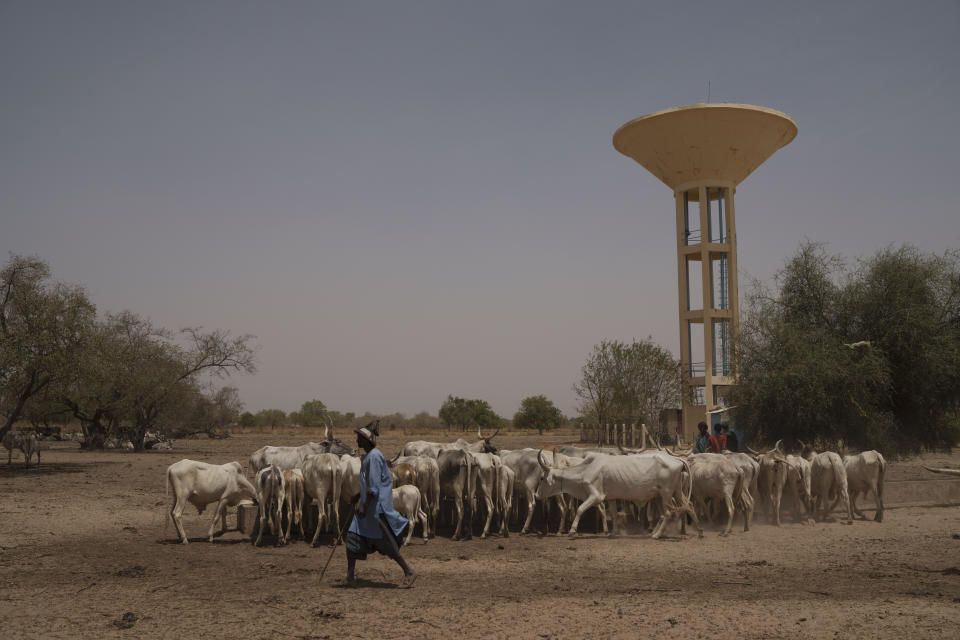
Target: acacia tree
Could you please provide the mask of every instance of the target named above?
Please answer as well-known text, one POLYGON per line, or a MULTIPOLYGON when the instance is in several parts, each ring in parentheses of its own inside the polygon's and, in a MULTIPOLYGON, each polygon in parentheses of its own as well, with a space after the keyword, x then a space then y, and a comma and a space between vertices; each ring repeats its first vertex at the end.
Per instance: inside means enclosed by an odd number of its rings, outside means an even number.
POLYGON ((806 242, 777 274, 773 291, 755 282, 746 300, 738 347, 739 384, 731 394, 739 423, 751 436, 766 440, 818 440, 831 445, 841 440, 857 448, 874 448, 889 452, 953 445, 957 438, 957 409, 960 399, 960 254, 951 251, 942 256, 925 255, 911 247, 883 250, 850 272, 843 261, 826 253, 822 244, 806 242))
MULTIPOLYGON (((197 388, 191 397, 184 405, 184 414, 181 419, 182 431, 194 433, 201 432, 206 433, 211 437, 225 437, 224 426, 238 422, 243 407, 237 388, 225 386, 215 390, 211 389, 203 393, 197 388)), ((173 417, 173 411, 169 415, 173 417)))
POLYGON ((83 288, 50 281, 49 265, 38 258, 13 255, 0 273, 0 411, 4 420, 0 424, 0 438, 4 437, 17 421, 23 418, 30 402, 46 396, 76 368, 81 348, 95 317, 95 307, 88 299, 83 288))
POLYGON ((551 430, 558 427, 564 423, 565 418, 558 408, 543 394, 524 398, 521 402, 521 407, 512 420, 515 428, 526 429, 536 428, 541 436, 544 430, 551 430))
POLYGON ((486 401, 477 399, 466 399, 449 395, 441 407, 438 414, 441 421, 449 428, 458 428, 462 431, 470 431, 480 428, 497 428, 503 421, 492 409, 486 401))
POLYGON ((128 365, 135 340, 133 326, 135 317, 130 314, 108 315, 105 320, 94 324, 79 354, 78 366, 72 371, 72 375, 56 391, 57 401, 68 409, 80 423, 84 438, 82 447, 92 449, 103 448, 108 436, 115 436, 122 419, 127 418, 128 406, 127 379, 128 365))
POLYGON ((255 413, 256 424, 257 426, 274 428, 283 425, 287 419, 287 415, 283 410, 277 409, 265 409, 255 413))
POLYGON ((415 432, 420 433, 437 430, 440 428, 441 422, 439 418, 424 411, 418 413, 407 420, 405 426, 411 429, 415 432))
POLYGON ((135 448, 142 449, 147 430, 169 431, 176 419, 186 420, 189 414, 185 409, 196 403, 203 375, 223 376, 233 371, 254 371, 253 350, 248 343, 252 336, 233 338, 224 330, 205 332, 195 328, 184 329, 180 334, 187 339, 179 344, 172 333, 129 311, 109 315, 97 328, 88 344, 71 384, 65 387, 60 399, 81 423, 85 436, 85 447, 101 448, 109 434, 116 434, 122 423, 135 448))
POLYGON ((304 427, 316 428, 326 425, 328 420, 328 411, 326 405, 318 399, 314 399, 303 403, 297 417, 299 424, 304 427))

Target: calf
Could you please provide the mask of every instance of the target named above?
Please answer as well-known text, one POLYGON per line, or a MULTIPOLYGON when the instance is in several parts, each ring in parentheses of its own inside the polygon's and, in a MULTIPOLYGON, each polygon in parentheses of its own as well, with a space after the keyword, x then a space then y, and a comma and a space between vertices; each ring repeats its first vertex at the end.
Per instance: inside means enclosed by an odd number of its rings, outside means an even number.
POLYGON ((188 502, 196 507, 198 514, 202 514, 207 505, 214 502, 218 502, 208 535, 209 541, 213 541, 214 533, 217 517, 221 516, 222 526, 221 534, 227 530, 226 521, 226 510, 228 506, 234 506, 243 500, 255 500, 257 493, 256 488, 245 478, 241 465, 237 462, 232 462, 222 465, 216 465, 185 459, 169 466, 166 473, 166 488, 168 497, 172 485, 175 498, 169 514, 173 520, 182 544, 189 544, 181 520, 183 510, 188 502))
POLYGON ((412 465, 405 463, 401 463, 395 464, 391 463, 390 470, 394 487, 406 485, 416 485, 417 481, 417 475, 416 470, 412 465))
POLYGON ((416 485, 420 491, 424 510, 427 514, 432 534, 435 535, 439 508, 440 490, 439 467, 436 459, 426 456, 406 456, 404 457, 394 458, 393 464, 408 464, 415 468, 416 476, 416 485))
POLYGON ((427 533, 428 529, 427 517, 421 506, 421 494, 415 485, 403 485, 392 490, 394 508, 409 520, 408 528, 408 532, 403 544, 406 545, 410 542, 417 521, 421 522, 423 529, 423 538, 426 543, 428 539, 427 533))
POLYGON ((284 507, 288 515, 288 520, 286 534, 288 540, 291 536, 291 530, 294 523, 298 526, 301 538, 305 535, 303 529, 302 516, 304 496, 304 476, 301 469, 288 469, 283 471, 284 487, 284 507))
POLYGON ((264 529, 269 524, 272 534, 276 534, 277 544, 282 545, 287 542, 282 528, 282 508, 285 498, 284 475, 276 465, 271 464, 258 472, 256 478, 257 497, 259 506, 258 535, 255 542, 256 547, 261 544, 264 529))
POLYGON ((858 517, 866 518, 862 512, 857 509, 855 501, 858 493, 873 493, 876 503, 875 522, 882 522, 884 509, 883 502, 883 492, 886 463, 882 455, 873 449, 853 456, 844 456, 843 461, 847 477, 851 508, 858 517))

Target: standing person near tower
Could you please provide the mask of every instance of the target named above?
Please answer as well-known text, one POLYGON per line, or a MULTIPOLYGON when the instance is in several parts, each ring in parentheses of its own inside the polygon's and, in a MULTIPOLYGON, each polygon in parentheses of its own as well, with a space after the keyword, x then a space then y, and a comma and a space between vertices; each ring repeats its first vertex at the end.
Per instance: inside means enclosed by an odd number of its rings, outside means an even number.
POLYGON ((695 442, 694 453, 707 453, 709 446, 709 438, 708 427, 705 422, 700 422, 698 425, 698 429, 699 433, 695 442))
POLYGON ((726 448, 726 436, 721 433, 721 426, 719 423, 714 426, 714 435, 710 436, 708 449, 710 453, 722 453, 726 448))
POLYGON ((355 514, 348 530, 345 542, 348 564, 346 583, 351 586, 356 585, 355 570, 356 560, 365 560, 368 554, 376 551, 394 560, 405 573, 401 586, 411 587, 417 577, 399 553, 401 535, 409 521, 393 509, 392 479, 386 459, 375 445, 379 434, 379 419, 361 428, 356 429, 358 446, 366 452, 362 457, 358 500, 355 514))
POLYGON ((726 449, 732 452, 739 452, 739 442, 736 434, 730 427, 728 422, 723 425, 723 434, 726 438, 726 449))

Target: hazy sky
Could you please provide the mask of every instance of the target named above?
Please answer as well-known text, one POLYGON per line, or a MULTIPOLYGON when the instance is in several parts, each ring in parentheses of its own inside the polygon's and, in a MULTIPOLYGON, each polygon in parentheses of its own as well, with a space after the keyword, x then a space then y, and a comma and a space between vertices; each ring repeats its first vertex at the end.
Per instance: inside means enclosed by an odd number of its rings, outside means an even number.
POLYGON ((567 414, 576 408, 571 388, 592 346, 603 339, 651 338, 679 353, 673 201, 671 190, 612 148, 611 135, 622 123, 646 113, 706 100, 709 81, 712 102, 752 103, 785 111, 798 122, 799 136, 741 184, 736 197, 741 288, 747 275, 769 279, 805 238, 828 243, 828 250, 854 259, 903 242, 937 254, 960 245, 958 113, 960 109, 960 2, 918 2, 417 2, 62 2, 0 1, 0 254, 36 254, 50 262, 55 278, 85 285, 101 312, 130 309, 169 329, 198 325, 257 335, 259 373, 231 378, 249 409, 280 408, 289 412, 313 397, 340 411, 436 412, 448 394, 488 400, 500 415, 512 416, 524 396, 546 394, 567 414))

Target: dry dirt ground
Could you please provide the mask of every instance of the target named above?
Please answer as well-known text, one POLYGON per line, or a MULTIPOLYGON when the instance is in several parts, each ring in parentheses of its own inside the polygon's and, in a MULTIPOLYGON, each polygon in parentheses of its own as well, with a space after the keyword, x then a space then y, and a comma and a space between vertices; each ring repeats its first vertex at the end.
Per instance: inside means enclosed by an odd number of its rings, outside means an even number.
MULTIPOLYGON (((705 538, 679 539, 675 525, 666 540, 652 540, 641 531, 616 539, 589 533, 574 540, 555 535, 478 539, 456 543, 442 536, 425 544, 417 538, 403 553, 421 577, 412 590, 397 589, 401 571, 381 555, 359 564, 360 589, 338 587, 346 566, 342 547, 337 549, 326 577, 318 579, 331 548, 297 541, 284 547, 253 547, 242 533, 231 531, 211 544, 203 540, 211 513, 185 512, 184 523, 193 543, 177 545, 174 529, 165 523, 164 469, 182 457, 219 463, 245 459, 262 444, 296 444, 305 438, 275 435, 244 435, 222 441, 180 440, 171 452, 81 452, 75 443, 52 443, 38 469, 0 463, 0 632, 3 638, 211 638, 486 637, 509 638, 634 638, 654 635, 667 638, 851 638, 960 638, 960 506, 889 508, 884 522, 794 524, 789 516, 779 529, 758 516, 752 531, 721 538, 717 528, 708 528, 705 538)), ((891 464, 890 481, 930 477, 915 458, 891 464)), ((559 438, 500 434, 500 446, 553 445, 559 438)), ((960 468, 960 455, 925 455, 923 463, 960 468)), ((414 437, 389 434, 380 445, 389 455, 414 437)))

